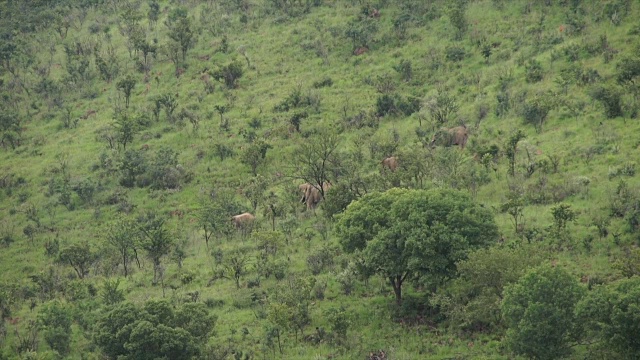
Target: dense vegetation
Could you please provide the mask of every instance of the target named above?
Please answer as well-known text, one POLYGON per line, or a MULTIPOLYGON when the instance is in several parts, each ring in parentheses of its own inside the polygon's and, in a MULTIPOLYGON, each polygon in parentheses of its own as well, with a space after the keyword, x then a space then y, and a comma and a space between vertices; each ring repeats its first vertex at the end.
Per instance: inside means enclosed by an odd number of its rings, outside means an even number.
POLYGON ((637 359, 640 355, 640 197, 635 160, 639 154, 640 46, 640 1, 628 0, 397 0, 226 0, 218 1, 98 0, 0 1, 0 355, 0 359, 108 358, 113 359, 257 359, 576 358, 637 359), (240 220, 231 217, 246 212, 256 215, 240 220))

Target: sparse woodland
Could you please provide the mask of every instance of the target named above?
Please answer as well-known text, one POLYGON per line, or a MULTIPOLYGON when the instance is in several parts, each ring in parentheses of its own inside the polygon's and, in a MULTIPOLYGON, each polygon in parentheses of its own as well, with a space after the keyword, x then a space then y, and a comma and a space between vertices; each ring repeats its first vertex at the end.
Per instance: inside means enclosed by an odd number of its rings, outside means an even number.
POLYGON ((640 149, 640 0, 372 0, 54 0, 0 1, 0 359, 561 359, 638 359, 640 355, 640 182, 635 173, 640 149))

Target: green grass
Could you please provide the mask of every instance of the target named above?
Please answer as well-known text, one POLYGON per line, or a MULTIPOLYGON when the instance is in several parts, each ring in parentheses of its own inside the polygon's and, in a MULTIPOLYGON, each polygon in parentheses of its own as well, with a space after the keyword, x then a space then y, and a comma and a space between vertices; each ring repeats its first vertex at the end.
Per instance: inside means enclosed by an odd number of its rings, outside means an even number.
MULTIPOLYGON (((76 119, 94 109, 96 114, 80 121, 75 129, 61 128, 63 110, 47 107, 45 98, 9 89, 10 73, 0 73, 0 90, 17 103, 20 115, 25 119, 21 147, 0 149, 0 176, 23 177, 27 183, 0 191, 0 230, 13 235, 15 242, 0 249, 1 283, 32 287, 29 277, 53 266, 62 279, 73 279, 72 269, 45 255, 44 243, 58 237, 61 247, 86 239, 104 257, 85 281, 100 289, 105 278, 121 278, 127 300, 139 303, 164 296, 178 303, 197 290, 200 300, 219 299, 225 303, 211 311, 220 316, 209 345, 230 344, 259 358, 265 357, 264 334, 268 319, 256 317, 256 305, 242 306, 250 295, 246 282, 257 277, 255 241, 237 236, 215 238, 209 246, 226 254, 239 246, 248 246, 252 260, 238 290, 231 279, 210 280, 216 267, 197 223, 197 211, 212 192, 226 189, 237 193, 236 199, 246 211, 251 208, 241 191, 251 176, 249 168, 238 160, 247 143, 242 134, 255 117, 263 124, 255 133, 273 146, 257 171, 271 182, 265 193, 274 192, 298 221, 293 237, 277 256, 288 263, 288 275, 308 276, 307 255, 326 244, 318 233, 308 243, 301 233, 324 220, 322 206, 315 216, 304 213, 295 190, 302 181, 295 179, 294 157, 303 142, 313 141, 316 131, 329 128, 339 131, 343 158, 360 147, 365 160, 357 164, 359 174, 377 181, 370 189, 383 190, 378 153, 371 154, 371 145, 393 142, 397 133, 397 154, 424 151, 431 156, 425 187, 446 186, 447 180, 436 168, 433 158, 458 149, 422 149, 415 133, 420 118, 429 134, 441 126, 456 126, 462 120, 472 129, 467 149, 458 154, 463 173, 475 164, 474 153, 492 144, 503 147, 513 130, 522 129, 528 137, 519 143, 516 178, 507 175, 507 158, 499 157, 496 172, 489 170, 489 182, 479 187, 474 199, 493 210, 506 246, 523 242, 507 214, 496 211, 506 199, 510 187, 531 195, 536 184, 545 183, 547 191, 567 191, 579 176, 589 178, 589 184, 561 200, 578 213, 576 222, 568 226, 573 241, 559 251, 554 239, 546 238, 538 246, 549 250, 548 257, 567 267, 576 277, 593 276, 610 280, 620 276, 611 268, 611 261, 622 252, 621 247, 637 244, 637 234, 627 231, 624 219, 612 218, 608 238, 600 239, 591 221, 595 215, 605 215, 620 179, 637 196, 638 176, 609 177, 610 172, 638 158, 637 121, 629 116, 639 106, 630 94, 623 95, 625 117, 606 119, 601 105, 588 96, 593 85, 570 84, 563 93, 555 81, 561 70, 572 64, 599 72, 599 84, 615 84, 616 63, 635 52, 639 42, 629 33, 640 10, 636 1, 618 26, 598 17, 603 13, 598 1, 583 3, 585 28, 579 35, 567 34, 566 9, 559 5, 548 7, 523 1, 505 2, 501 10, 488 0, 470 2, 466 14, 469 27, 462 40, 456 42, 444 3, 435 2, 442 16, 409 25, 405 39, 396 38, 392 21, 403 12, 394 2, 380 2, 379 29, 365 54, 354 57, 351 41, 344 36, 347 25, 362 9, 351 1, 330 1, 295 19, 272 11, 262 2, 251 2, 247 24, 240 22, 241 12, 214 5, 215 22, 227 16, 228 53, 219 52, 222 36, 200 29, 196 46, 188 52, 182 76, 175 77, 175 66, 161 53, 153 60, 148 88, 126 48, 127 40, 118 30, 118 15, 107 5, 89 9, 83 25, 63 39, 46 29, 24 37, 41 63, 48 59, 47 45, 55 46, 50 78, 60 82, 64 77, 66 61, 62 44, 80 41, 113 46, 120 62, 121 74, 132 73, 138 82, 131 98, 130 112, 151 114, 153 96, 177 93, 179 110, 189 108, 200 118, 197 131, 189 122, 169 124, 163 111, 158 121, 139 131, 127 149, 149 148, 144 153, 150 160, 160 148, 169 147, 179 153, 178 163, 193 176, 177 190, 153 190, 148 187, 121 188, 117 168, 104 169, 97 166, 102 153, 116 165, 122 150, 108 148, 105 142, 96 140, 97 130, 113 125, 114 108, 124 102, 114 84, 101 80, 91 59, 95 78, 81 89, 71 85, 64 87, 62 97, 76 119), (105 236, 109 224, 120 214, 118 206, 105 202, 115 191, 122 191, 133 208, 130 217, 150 210, 166 217, 176 239, 185 240, 187 256, 181 269, 168 256, 165 260, 165 288, 151 285, 154 267, 148 259, 125 280, 119 268, 109 272, 105 236), (420 98, 423 106, 417 114, 382 116, 375 128, 349 128, 342 119, 360 114, 375 116, 378 80, 386 76, 395 85, 392 93, 420 98), (73 192, 74 211, 69 211, 48 193, 50 179, 61 181, 60 156, 67 159, 71 185, 90 178, 98 187, 92 203, 86 204, 73 192), (524 100, 551 90, 559 104, 581 100, 586 106, 577 117, 561 104, 550 110, 541 132, 523 123, 520 112, 524 100), (235 90, 211 79, 216 89, 208 95, 200 76, 205 68, 213 70, 236 59, 244 65, 244 74, 235 90), (447 124, 435 124, 429 117, 428 102, 441 90, 455 96, 459 115, 447 124), (320 99, 320 105, 281 112, 273 110, 296 89, 320 99), (553 155, 561 158, 557 173, 544 174, 540 168, 527 178, 522 167, 528 160, 525 149, 537 161, 553 155), (34 205, 46 229, 36 235, 33 245, 22 231, 30 222, 24 212, 34 205), (501 88, 500 79, 509 74, 510 108, 504 116, 496 116, 496 97, 501 88), (530 58, 541 62, 545 77, 538 83, 525 82, 525 65, 530 58), (583 47, 598 43, 604 35, 615 54, 608 63, 602 54, 589 54, 583 47), (91 35, 87 27, 97 22, 110 24, 111 42, 102 35, 91 35), (300 133, 290 132, 289 119, 296 111, 307 111, 300 133), (413 77, 406 83, 394 68, 402 60, 411 60, 413 77), (457 63, 446 59, 446 50, 453 46, 463 48, 467 56, 457 63), (213 145, 222 143, 233 149, 235 155, 220 162, 213 145), (216 106, 234 103, 224 115, 230 131, 221 130, 216 106), (582 47, 577 61, 569 62, 563 51, 571 45, 582 47), (494 44, 488 61, 482 55, 478 43, 494 44), (330 77, 334 85, 314 90, 313 83, 330 77), (583 248, 583 238, 594 236, 591 252, 583 248), (475 128, 480 106, 489 108, 486 115, 475 128), (182 284, 181 275, 192 272, 194 282, 182 284), (600 152, 589 158, 585 155, 590 147, 600 147, 600 152), (96 93, 94 99, 81 96, 88 88, 96 93), (244 47, 252 67, 237 49, 244 47), (613 233, 620 234, 620 245, 613 242, 613 233), (240 329, 247 328, 250 334, 243 337, 240 329), (326 50, 326 59, 315 54, 326 50)), ((350 256, 340 253, 333 268, 318 275, 318 280, 328 282, 324 300, 313 299, 307 336, 317 327, 330 328, 322 312, 329 308, 344 306, 352 318, 345 347, 301 341, 286 333, 284 353, 275 356, 294 359, 358 359, 377 349, 384 349, 392 359, 513 358, 500 344, 500 334, 458 333, 434 322, 410 325, 395 321, 391 287, 376 276, 366 286, 359 281, 352 296, 343 295, 335 278, 350 256)), ((545 229, 553 223, 550 209, 558 203, 551 201, 544 204, 527 204, 524 210, 525 229, 545 229)), ((71 358, 98 357, 99 351, 91 345, 91 334, 74 324, 71 358)), ((35 319, 42 299, 32 312, 25 298, 12 304, 12 318, 35 319)), ((163 12, 155 28, 148 28, 146 18, 141 22, 149 38, 157 37, 161 46, 168 41, 163 12)), ((0 342, 1 354, 16 358, 14 328, 6 322, 8 337, 0 342)), ((205 5, 185 2, 197 28, 205 5)), ((258 228, 270 229, 263 202, 258 208, 258 228)), ((263 279, 257 291, 272 292, 277 282, 274 278, 263 279)), ((102 305, 99 299, 84 299, 96 306, 85 314, 96 313, 102 305)), ((30 70, 25 75, 32 86, 39 78, 30 70)), ((421 290, 407 286, 409 294, 422 295, 421 290)), ((41 340, 37 351, 46 353, 48 346, 41 340)), ((174 8, 174 2, 162 2, 161 8, 174 8)), ((328 243, 338 244, 330 230, 328 243)))

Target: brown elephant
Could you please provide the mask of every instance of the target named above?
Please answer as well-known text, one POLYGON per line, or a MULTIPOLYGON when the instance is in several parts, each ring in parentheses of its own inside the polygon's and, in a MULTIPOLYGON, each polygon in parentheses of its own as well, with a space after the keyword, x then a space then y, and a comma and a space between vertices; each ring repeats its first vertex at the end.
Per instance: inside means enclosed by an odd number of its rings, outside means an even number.
POLYGON ((241 214, 232 216, 231 220, 237 230, 241 230, 243 236, 250 232, 252 228, 253 224, 255 220, 255 216, 248 212, 246 212, 241 214))
MULTIPOLYGON (((322 199, 322 195, 318 188, 309 183, 299 185, 300 190, 303 194, 300 202, 307 205, 307 210, 315 210, 318 204, 322 199)), ((325 193, 331 186, 331 182, 325 181, 322 187, 325 193)))
POLYGON ((449 146, 458 145, 462 149, 464 149, 468 139, 469 134, 466 126, 464 125, 459 126, 447 129, 442 129, 437 132, 434 135, 430 144, 432 148, 437 145, 445 146, 449 146))
POLYGON ((393 156, 389 157, 388 157, 381 161, 382 169, 387 169, 393 172, 397 169, 398 165, 398 161, 397 157, 393 156))

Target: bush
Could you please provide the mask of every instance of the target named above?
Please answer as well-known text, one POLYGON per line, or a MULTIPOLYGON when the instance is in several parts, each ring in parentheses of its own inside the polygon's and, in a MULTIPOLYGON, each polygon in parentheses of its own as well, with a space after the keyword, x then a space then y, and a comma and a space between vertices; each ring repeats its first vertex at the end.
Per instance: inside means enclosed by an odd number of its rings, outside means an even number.
POLYGON ((376 103, 376 114, 381 117, 387 115, 391 115, 395 114, 398 110, 396 104, 398 100, 398 94, 382 94, 377 98, 376 103))
POLYGON ((596 347, 603 353, 601 358, 610 358, 631 359, 636 357, 640 352, 640 344, 637 336, 640 332, 640 284, 640 278, 634 277, 630 279, 621 280, 606 286, 598 287, 587 295, 576 307, 576 312, 579 318, 584 325, 589 343, 596 343, 596 347))
POLYGON ((335 258, 337 249, 332 246, 325 246, 317 250, 307 257, 307 265, 309 269, 313 275, 317 275, 328 268, 332 267, 334 264, 334 258, 335 258))
POLYGON ((516 283, 505 289, 501 308, 503 317, 508 327, 505 339, 505 343, 514 353, 537 359, 551 359, 564 357, 571 353, 570 343, 579 338, 579 326, 573 310, 584 294, 586 290, 563 268, 545 265, 529 271, 516 283))
POLYGON ((606 86, 598 86, 591 91, 591 97, 595 100, 599 101, 604 106, 605 114, 608 118, 613 118, 623 116, 621 100, 621 92, 616 88, 612 86, 604 87, 606 86))
POLYGON ((445 56, 448 61, 454 62, 458 62, 464 60, 466 56, 466 52, 464 48, 462 47, 452 46, 448 46, 445 51, 445 56))
POLYGON ((217 70, 212 73, 211 75, 215 80, 223 82, 230 89, 236 88, 238 80, 241 78, 244 72, 243 67, 241 62, 235 60, 230 63, 226 65, 221 67, 217 70))
POLYGON ((329 76, 325 77, 321 80, 314 82, 312 86, 317 89, 320 88, 325 87, 329 87, 333 85, 333 81, 329 76))
POLYGON ((543 74, 544 74, 542 66, 540 62, 532 58, 525 66, 525 78, 528 83, 535 83, 541 81, 543 78, 543 74))
POLYGON ((495 331, 503 328, 504 324, 500 309, 500 301, 503 295, 504 288, 514 283, 532 266, 539 265, 542 261, 542 255, 532 246, 524 246, 514 249, 507 247, 496 247, 479 250, 470 254, 469 259, 456 263, 460 276, 450 284, 449 291, 452 300, 444 310, 452 324, 466 330, 476 330, 495 331))

